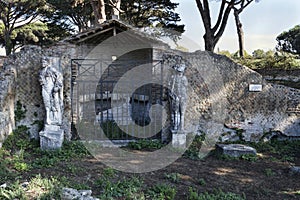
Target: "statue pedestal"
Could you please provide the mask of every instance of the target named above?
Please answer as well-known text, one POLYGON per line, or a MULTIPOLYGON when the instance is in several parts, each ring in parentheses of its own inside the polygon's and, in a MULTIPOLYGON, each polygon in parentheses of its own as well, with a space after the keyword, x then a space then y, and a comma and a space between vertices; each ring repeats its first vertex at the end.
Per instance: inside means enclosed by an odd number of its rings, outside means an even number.
POLYGON ((171 130, 172 134, 172 146, 175 148, 180 148, 185 149, 186 147, 186 133, 184 131, 180 130, 175 130, 177 131, 171 130))
POLYGON ((40 146, 42 150, 51 150, 60 149, 62 145, 64 138, 64 131, 59 127, 61 126, 51 125, 45 125, 44 130, 39 133, 40 137, 40 146))

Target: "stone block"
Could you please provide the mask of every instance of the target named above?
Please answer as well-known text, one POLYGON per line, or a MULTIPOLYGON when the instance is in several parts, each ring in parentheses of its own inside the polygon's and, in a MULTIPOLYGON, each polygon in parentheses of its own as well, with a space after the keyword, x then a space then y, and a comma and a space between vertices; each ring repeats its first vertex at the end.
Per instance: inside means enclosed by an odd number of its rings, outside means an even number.
POLYGON ((186 148, 186 134, 182 132, 175 132, 177 133, 172 132, 172 146, 176 148, 184 148, 182 149, 186 148))
POLYGON ((300 174, 300 166, 291 166, 290 168, 290 172, 293 174, 300 174))
POLYGON ((256 155, 256 149, 253 148, 245 145, 239 144, 217 144, 216 147, 217 152, 221 154, 230 156, 235 157, 239 157, 243 155, 249 155, 247 154, 256 155))
POLYGON ((40 137, 40 146, 42 150, 51 150, 60 149, 62 146, 63 141, 64 137, 64 132, 59 126, 51 125, 46 125, 44 129, 44 130, 39 133, 40 137))

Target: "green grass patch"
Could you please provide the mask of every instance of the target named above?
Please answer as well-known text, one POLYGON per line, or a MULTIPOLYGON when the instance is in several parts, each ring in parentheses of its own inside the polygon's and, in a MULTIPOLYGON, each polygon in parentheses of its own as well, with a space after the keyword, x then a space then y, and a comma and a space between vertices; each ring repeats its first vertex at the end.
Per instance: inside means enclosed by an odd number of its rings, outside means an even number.
POLYGON ((210 192, 198 193, 194 188, 190 187, 189 189, 189 193, 188 200, 244 200, 246 199, 245 195, 241 195, 230 192, 224 192, 221 190, 215 190, 214 192, 208 193, 210 192))
POLYGON ((11 199, 28 200, 37 199, 41 200, 52 199, 60 199, 61 197, 61 187, 60 183, 57 179, 53 178, 44 178, 40 176, 42 175, 38 175, 34 177, 26 184, 22 184, 17 181, 8 185, 8 186, 4 188, 0 188, 0 199, 5 199, 9 200, 11 199))
POLYGON ((172 200, 174 199, 177 192, 176 188, 170 185, 166 184, 157 184, 153 186, 146 192, 146 195, 147 199, 156 200, 172 200))

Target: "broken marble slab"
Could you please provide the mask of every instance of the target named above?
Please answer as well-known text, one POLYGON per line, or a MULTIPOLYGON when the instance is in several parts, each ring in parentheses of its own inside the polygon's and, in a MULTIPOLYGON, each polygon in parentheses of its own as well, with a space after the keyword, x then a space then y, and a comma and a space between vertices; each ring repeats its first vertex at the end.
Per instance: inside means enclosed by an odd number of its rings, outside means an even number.
POLYGON ((216 147, 217 152, 223 154, 223 155, 227 155, 233 157, 239 157, 243 155, 256 155, 257 153, 256 149, 252 148, 252 147, 240 144, 217 144, 216 147))

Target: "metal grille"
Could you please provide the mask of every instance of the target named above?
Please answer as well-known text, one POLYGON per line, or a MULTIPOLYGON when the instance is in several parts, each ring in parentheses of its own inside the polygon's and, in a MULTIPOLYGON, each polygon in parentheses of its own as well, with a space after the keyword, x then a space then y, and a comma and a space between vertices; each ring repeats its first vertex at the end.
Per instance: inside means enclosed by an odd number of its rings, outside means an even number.
POLYGON ((125 92, 113 92, 117 84, 125 85, 129 87, 135 87, 129 80, 122 80, 122 76, 134 67, 149 61, 128 62, 130 61, 114 62, 95 60, 90 60, 72 59, 72 115, 73 123, 78 125, 79 136, 86 135, 90 138, 94 138, 98 140, 104 139, 121 140, 126 140, 144 138, 161 139, 162 115, 161 111, 157 111, 150 113, 151 107, 155 104, 161 104, 163 93, 163 67, 161 61, 152 61, 144 67, 149 67, 149 71, 155 79, 159 79, 160 84, 149 83, 136 88, 131 88, 134 92, 130 94, 125 92))

